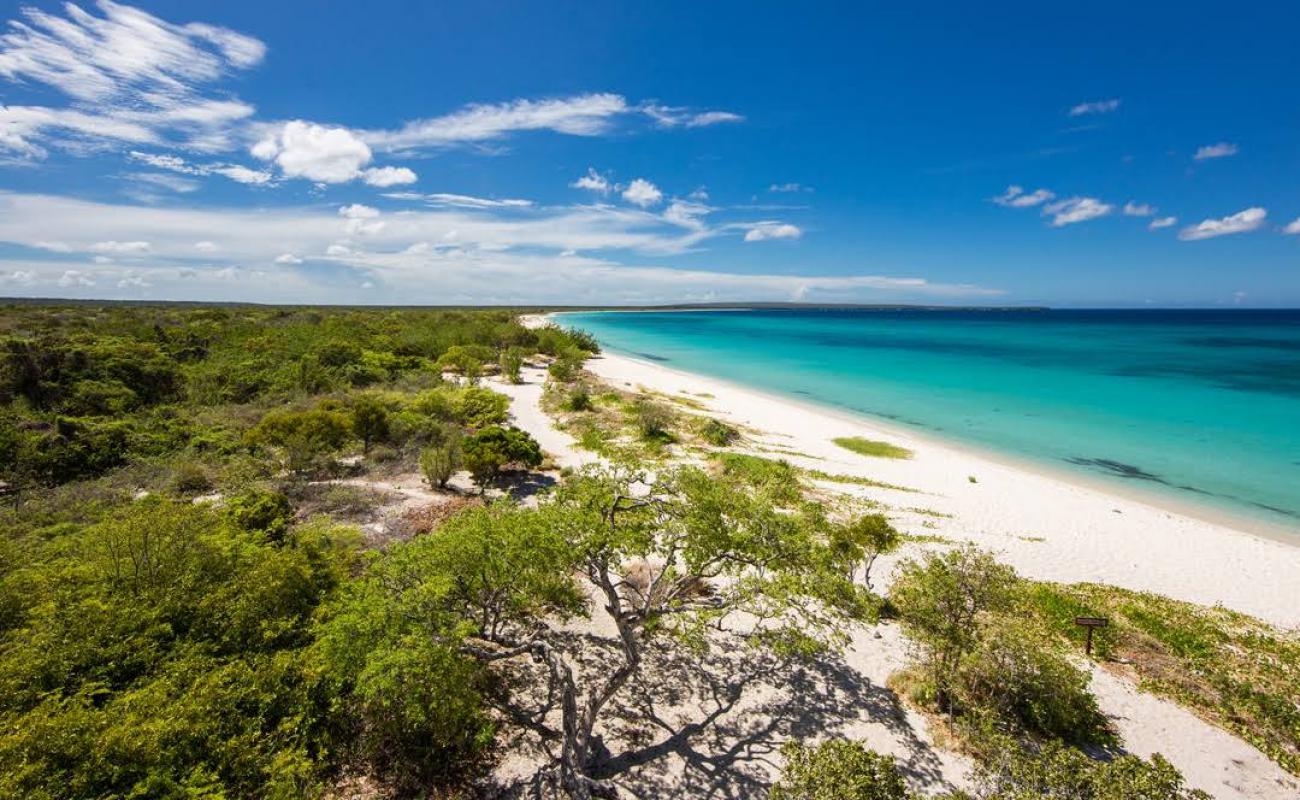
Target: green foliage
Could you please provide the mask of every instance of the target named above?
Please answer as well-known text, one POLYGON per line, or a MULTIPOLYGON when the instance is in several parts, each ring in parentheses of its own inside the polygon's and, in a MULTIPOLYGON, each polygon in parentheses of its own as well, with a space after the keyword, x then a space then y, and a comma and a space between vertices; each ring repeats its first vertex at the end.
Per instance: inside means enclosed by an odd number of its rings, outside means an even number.
POLYGON ((519 348, 510 348, 501 352, 499 360, 499 365, 502 377, 514 385, 523 383, 521 372, 525 356, 519 348))
POLYGON ((467 437, 461 445, 461 460, 478 484, 484 488, 496 480, 502 471, 511 464, 531 469, 541 465, 542 459, 541 448, 528 432, 516 428, 493 425, 482 429, 467 437))
POLYGON ((885 442, 867 439, 862 437, 837 437, 833 441, 836 445, 863 456, 898 459, 910 459, 913 454, 911 450, 885 442))
POLYGON ((249 532, 260 532, 273 542, 283 541, 293 519, 293 510, 288 497, 284 493, 258 488, 250 488, 227 498, 224 508, 225 514, 239 529, 249 532))
POLYGON ((672 431, 675 416, 671 410, 665 406, 652 400, 641 399, 636 401, 632 407, 632 413, 638 434, 644 440, 663 443, 672 442, 674 438, 672 431))
POLYGON ((504 424, 508 418, 509 399, 504 395, 485 388, 470 386, 449 391, 451 402, 451 411, 454 419, 464 425, 473 428, 504 424))
POLYGON ((390 424, 388 408, 382 402, 373 396, 364 395, 354 400, 350 410, 352 432, 363 441, 363 452, 368 455, 373 442, 382 441, 389 434, 390 424))
POLYGON ((304 411, 278 410, 270 412, 248 433, 250 442, 279 448, 284 452, 287 466, 291 471, 305 472, 319 467, 323 460, 335 453, 351 438, 352 428, 351 420, 343 412, 322 408, 317 408, 304 411))
POLYGON ((191 462, 184 462, 177 465, 173 472, 171 487, 174 492, 184 495, 194 495, 209 491, 213 488, 213 482, 211 477, 201 465, 191 462))
POLYGON ((422 450, 420 457, 420 468, 426 480, 433 486, 443 488, 462 463, 461 438, 460 430, 447 425, 441 434, 428 446, 422 450))
POLYGON ((785 765, 780 780, 773 785, 769 796, 770 800, 910 800, 915 797, 908 789, 894 759, 867 749, 859 743, 833 738, 815 747, 808 747, 794 741, 788 742, 781 750, 785 765))
POLYGON ((778 461, 741 453, 721 453, 716 456, 716 461, 719 465, 724 476, 741 482, 763 492, 775 502, 788 506, 799 502, 802 498, 802 488, 800 484, 797 470, 785 460, 778 461))
POLYGON ((931 684, 939 710, 955 712, 953 687, 963 660, 980 645, 989 616, 1011 608, 1017 577, 1011 568, 997 563, 990 554, 966 546, 941 554, 928 553, 922 561, 908 560, 899 565, 890 595, 905 630, 923 648, 923 667, 931 684))
POLYGON ((318 525, 297 531, 278 548, 243 532, 209 507, 151 498, 131 504, 95 525, 66 527, 57 538, 29 540, 28 569, 4 574, 2 586, 20 579, 30 596, 22 621, 0 639, 0 796, 42 798, 75 797, 179 797, 199 794, 250 797, 308 793, 325 763, 305 761, 325 743, 327 710, 312 696, 304 649, 310 643, 313 617, 321 600, 329 598, 352 567, 356 533, 318 525))
POLYGON ((863 571, 862 582, 866 588, 871 589, 870 571, 877 557, 896 550, 903 538, 883 514, 866 514, 834 527, 829 537, 830 552, 835 561, 845 570, 850 579, 855 579, 859 566, 863 571))
POLYGON ((1037 800, 1044 797, 1077 800, 1209 800, 1210 796, 1202 791, 1187 788, 1181 774, 1157 752, 1149 762, 1133 755, 1124 755, 1108 760, 1093 760, 1082 752, 1053 740, 1034 748, 1023 748, 1015 742, 991 732, 985 732, 984 745, 991 754, 986 756, 975 777, 977 796, 989 800, 1037 800))
POLYGON ((698 426, 699 435, 705 442, 718 447, 725 447, 733 444, 740 438, 740 432, 734 427, 714 418, 706 418, 698 426))
POLYGON ((575 385, 567 392, 562 403, 562 408, 567 411, 578 412, 586 411, 592 409, 592 401, 589 389, 585 384, 580 383, 575 385))

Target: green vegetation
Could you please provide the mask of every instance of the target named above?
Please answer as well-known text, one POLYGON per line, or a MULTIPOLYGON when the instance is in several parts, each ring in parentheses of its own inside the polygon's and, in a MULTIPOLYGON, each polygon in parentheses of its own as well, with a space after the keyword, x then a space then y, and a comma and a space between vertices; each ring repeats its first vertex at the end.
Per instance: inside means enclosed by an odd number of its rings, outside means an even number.
POLYGON ((493 484, 507 467, 514 466, 525 468, 538 467, 542 462, 542 454, 539 446, 529 433, 516 428, 493 425, 482 429, 465 438, 460 446, 462 463, 470 472, 475 481, 484 489, 493 484))
POLYGON ((946 715, 950 722, 960 722, 969 742, 984 740, 983 728, 990 724, 1028 734, 1083 744, 1109 743, 1114 738, 1088 689, 1089 676, 1053 648, 1042 645, 1043 633, 1013 614, 1019 584, 1014 572, 983 552, 968 546, 902 563, 889 596, 905 629, 922 649, 916 668, 896 679, 916 703, 946 715))
POLYGON ((1300 775, 1300 708, 1294 703, 1300 680, 1300 635, 1277 630, 1254 618, 1219 607, 1209 608, 1150 594, 1093 584, 1066 585, 1030 582, 1018 602, 1022 613, 1039 621, 1045 629, 1077 650, 1083 647, 1083 630, 1072 622, 1076 616, 1108 617, 1109 625, 1094 632, 1094 653, 1098 658, 1119 660, 1131 667, 1143 688, 1173 699, 1251 743, 1293 774, 1300 775))
POLYGON ((734 427, 714 418, 705 418, 698 425, 699 437, 709 444, 718 447, 725 447, 733 444, 740 439, 740 432, 734 427))
POLYGON ((791 742, 781 750, 787 766, 769 796, 774 800, 922 800, 927 797, 937 800, 1033 800, 1040 798, 1069 798, 1073 800, 1208 800, 1209 794, 1187 788, 1179 772, 1157 753, 1148 761, 1128 754, 1105 762, 1091 759, 1081 752, 1053 741, 1029 750, 995 733, 990 744, 994 754, 975 775, 974 795, 956 791, 935 796, 910 792, 894 759, 867 749, 857 742, 831 739, 813 748, 791 742))
POLYGON ((810 469, 805 472, 812 479, 844 484, 859 485, 867 487, 878 488, 911 493, 919 493, 919 490, 903 486, 892 484, 858 476, 826 473, 820 470, 810 469))
POLYGON ((885 442, 867 439, 862 437, 839 437, 832 440, 836 445, 863 456, 898 459, 910 459, 913 454, 911 450, 885 442))

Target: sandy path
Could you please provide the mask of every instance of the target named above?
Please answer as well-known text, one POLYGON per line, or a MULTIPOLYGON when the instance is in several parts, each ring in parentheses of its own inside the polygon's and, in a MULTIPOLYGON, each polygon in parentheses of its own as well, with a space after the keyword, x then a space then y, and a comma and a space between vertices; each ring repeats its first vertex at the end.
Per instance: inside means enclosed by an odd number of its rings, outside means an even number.
POLYGON ((522 384, 514 384, 494 378, 490 380, 490 388, 507 396, 510 400, 509 412, 515 425, 531 434, 538 442, 544 452, 550 455, 558 466, 575 468, 599 460, 595 453, 577 448, 573 437, 555 427, 554 422, 541 408, 541 398, 547 375, 544 369, 526 367, 521 370, 522 384))

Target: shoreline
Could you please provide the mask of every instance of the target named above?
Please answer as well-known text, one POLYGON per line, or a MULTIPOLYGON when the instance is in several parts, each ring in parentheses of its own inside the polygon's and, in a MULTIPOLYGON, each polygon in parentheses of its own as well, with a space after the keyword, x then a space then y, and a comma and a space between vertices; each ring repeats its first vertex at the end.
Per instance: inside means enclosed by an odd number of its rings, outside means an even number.
MULTIPOLYGON (((1165 511, 1231 529, 1238 533, 1300 548, 1300 523, 1292 525, 1278 520, 1279 512, 1253 512, 1243 507, 1247 500, 1231 505, 1192 498, 1196 490, 1175 491, 1145 486, 1116 477, 1109 477, 1030 456, 1002 451, 992 446, 973 443, 862 411, 819 400, 811 395, 797 397, 767 388, 761 388, 668 365, 653 358, 651 354, 615 349, 607 353, 686 376, 701 377, 822 414, 837 416, 849 422, 866 423, 886 434, 964 453, 970 456, 1080 486, 1128 500, 1140 502, 1165 511)), ((534 316, 553 322, 568 312, 560 311, 534 316)), ((639 313, 617 310, 606 310, 598 313, 639 313)))
POLYGON ((836 485, 834 491, 885 504, 905 532, 971 542, 994 552, 1028 578, 1069 583, 1094 582, 1154 593, 1207 606, 1222 605, 1288 629, 1300 629, 1300 607, 1293 588, 1300 585, 1300 542, 1252 529, 1236 519, 1212 519, 1197 510, 1152 502, 1149 491, 1126 492, 1100 480, 1090 481, 1064 468, 1059 472, 917 432, 865 415, 760 390, 609 350, 586 364, 589 371, 613 385, 637 386, 704 404, 707 413, 755 432, 749 439, 755 455, 786 459, 799 467, 862 477, 917 489, 923 494, 905 494, 877 488, 836 485), (912 459, 900 460, 862 457, 836 446, 832 438, 855 435, 890 441, 915 451, 912 459))

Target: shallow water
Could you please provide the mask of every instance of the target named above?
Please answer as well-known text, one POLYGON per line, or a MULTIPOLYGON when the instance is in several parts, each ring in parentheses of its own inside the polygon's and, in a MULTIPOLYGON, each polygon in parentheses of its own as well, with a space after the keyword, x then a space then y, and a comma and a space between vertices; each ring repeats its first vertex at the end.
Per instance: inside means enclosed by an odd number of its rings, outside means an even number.
POLYGON ((611 351, 888 420, 970 444, 1079 471, 1283 526, 1300 535, 1300 311, 981 311, 772 309, 755 311, 578 313, 560 315, 561 323, 589 330, 611 351))

